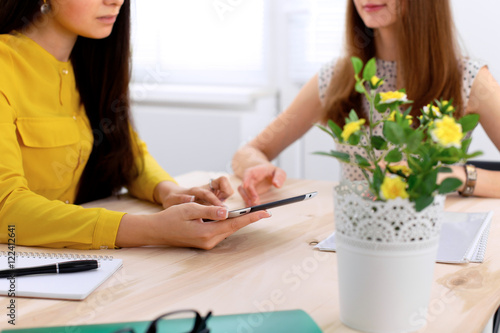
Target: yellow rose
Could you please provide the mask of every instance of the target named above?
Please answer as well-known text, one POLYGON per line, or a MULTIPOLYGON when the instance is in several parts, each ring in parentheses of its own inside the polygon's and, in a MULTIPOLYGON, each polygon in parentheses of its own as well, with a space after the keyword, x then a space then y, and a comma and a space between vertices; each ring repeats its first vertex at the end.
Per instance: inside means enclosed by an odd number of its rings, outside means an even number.
POLYGON ((365 119, 360 119, 360 120, 348 123, 349 124, 344 125, 343 130, 341 135, 344 141, 347 141, 352 134, 360 130, 361 126, 365 123, 365 119))
POLYGON ((388 167, 392 172, 396 173, 399 171, 401 171, 402 174, 408 177, 410 175, 411 171, 409 167, 405 165, 394 165, 392 166, 388 166, 388 167))
POLYGON ((456 120, 452 117, 446 115, 441 119, 436 120, 434 126, 435 128, 430 132, 432 137, 434 141, 440 144, 445 147, 449 147, 453 146, 457 148, 461 148, 461 141, 463 138, 463 134, 461 125, 455 121, 456 120))
POLYGON ((409 197, 409 196, 406 190, 406 184, 401 177, 395 176, 393 177, 385 177, 383 182, 381 186, 381 193, 384 199, 387 200, 394 199, 398 197, 405 199, 409 197))
POLYGON ((381 92, 380 95, 381 98, 380 103, 388 104, 392 103, 396 101, 405 102, 407 101, 407 96, 405 93, 397 91, 390 91, 388 92, 381 92))

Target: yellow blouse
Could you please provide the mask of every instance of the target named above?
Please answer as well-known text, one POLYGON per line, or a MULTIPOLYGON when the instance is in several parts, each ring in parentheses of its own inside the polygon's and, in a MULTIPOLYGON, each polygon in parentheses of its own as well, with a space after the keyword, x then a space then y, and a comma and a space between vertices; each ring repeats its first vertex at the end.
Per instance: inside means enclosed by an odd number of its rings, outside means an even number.
MULTIPOLYGON (((93 147, 93 135, 84 108, 80 103, 71 62, 60 62, 32 40, 21 34, 2 34, 0 38, 0 243, 7 243, 12 234, 8 235, 9 226, 15 226, 15 241, 17 245, 56 247, 67 247, 85 249, 114 248, 117 231, 122 217, 126 213, 109 211, 101 208, 87 209, 72 204, 76 196, 79 180, 93 147)), ((129 188, 129 192, 136 197, 152 201, 154 188, 161 181, 174 181, 149 154, 143 142, 136 138, 142 148, 144 164, 141 174, 129 188)))

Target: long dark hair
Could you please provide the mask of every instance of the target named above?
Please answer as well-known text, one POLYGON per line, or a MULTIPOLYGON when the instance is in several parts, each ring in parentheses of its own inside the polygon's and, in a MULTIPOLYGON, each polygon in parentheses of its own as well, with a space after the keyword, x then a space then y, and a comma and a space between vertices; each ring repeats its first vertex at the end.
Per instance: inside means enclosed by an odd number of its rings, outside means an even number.
MULTIPOLYGON (((139 148, 132 132, 129 95, 129 85, 131 73, 130 34, 130 0, 125 0, 110 35, 103 39, 91 39, 79 36, 70 57, 74 69, 77 87, 91 125, 94 137, 94 147, 81 178, 75 203, 81 203, 106 197, 116 193, 123 187, 131 183, 138 175, 139 148)), ((0 34, 9 33, 14 30, 22 32, 26 29, 36 29, 36 25, 44 23, 44 16, 40 12, 41 2, 26 0, 0 0, 0 34)))
MULTIPOLYGON (((406 88, 409 99, 414 101, 412 111, 413 116, 418 116, 420 108, 436 99, 443 98, 448 100, 453 99, 456 110, 455 117, 461 117, 464 112, 463 98, 461 92, 462 87, 460 51, 456 41, 455 30, 449 0, 416 1, 410 0, 401 0, 397 11, 398 21, 398 59, 397 68, 398 84, 399 88, 406 88)), ((328 90, 325 106, 325 120, 331 119, 342 126, 351 109, 355 109, 360 117, 366 117, 361 113, 361 95, 354 90, 355 81, 350 56, 356 56, 360 58, 366 63, 370 58, 375 57, 376 52, 374 39, 376 31, 367 27, 358 13, 352 0, 347 0, 345 54, 335 66, 335 72, 328 90)))

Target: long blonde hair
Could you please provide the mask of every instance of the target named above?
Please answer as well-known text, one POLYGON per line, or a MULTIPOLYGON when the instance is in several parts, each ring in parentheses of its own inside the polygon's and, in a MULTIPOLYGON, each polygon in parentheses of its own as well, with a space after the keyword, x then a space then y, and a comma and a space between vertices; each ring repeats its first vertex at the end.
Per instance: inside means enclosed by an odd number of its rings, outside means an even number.
MULTIPOLYGON (((398 57, 397 66, 398 86, 406 88, 409 99, 414 101, 412 111, 413 116, 418 116, 422 107, 435 99, 443 98, 448 100, 453 99, 453 103, 456 108, 455 116, 462 116, 464 111, 463 100, 461 93, 462 85, 461 58, 459 47, 455 37, 455 32, 449 0, 398 0, 397 20, 398 42, 398 57)), ((361 113, 361 95, 354 90, 354 72, 350 60, 352 56, 360 57, 365 64, 370 58, 375 57, 375 31, 366 26, 358 13, 352 0, 347 0, 345 50, 345 56, 339 59, 326 95, 324 120, 331 119, 341 126, 345 123, 345 119, 352 108, 357 111, 359 117, 367 118, 361 113)))

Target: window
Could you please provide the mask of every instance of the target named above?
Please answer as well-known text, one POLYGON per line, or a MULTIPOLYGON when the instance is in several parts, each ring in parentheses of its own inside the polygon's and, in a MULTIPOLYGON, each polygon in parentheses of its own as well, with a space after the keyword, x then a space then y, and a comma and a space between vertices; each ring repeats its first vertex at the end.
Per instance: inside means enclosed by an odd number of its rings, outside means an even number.
POLYGON ((134 3, 133 36, 134 81, 140 82, 152 76, 159 83, 190 84, 265 84, 267 80, 268 40, 266 36, 269 29, 268 10, 264 0, 139 0, 134 3))
POLYGON ((346 2, 338 0, 289 0, 288 9, 287 29, 290 53, 289 66, 289 79, 294 82, 303 83, 316 73, 322 64, 332 59, 341 55, 343 48, 346 2))
POLYGON ((318 70, 321 64, 341 54, 344 33, 345 1, 335 0, 138 0, 133 3, 133 37, 134 79, 137 83, 154 77, 155 83, 186 84, 257 85, 271 85, 270 75, 279 75, 270 65, 279 66, 286 62, 287 80, 297 83, 303 83, 318 70), (273 37, 275 42, 287 39, 282 48, 270 47, 273 37), (285 21, 277 19, 279 15, 284 15, 285 21))

